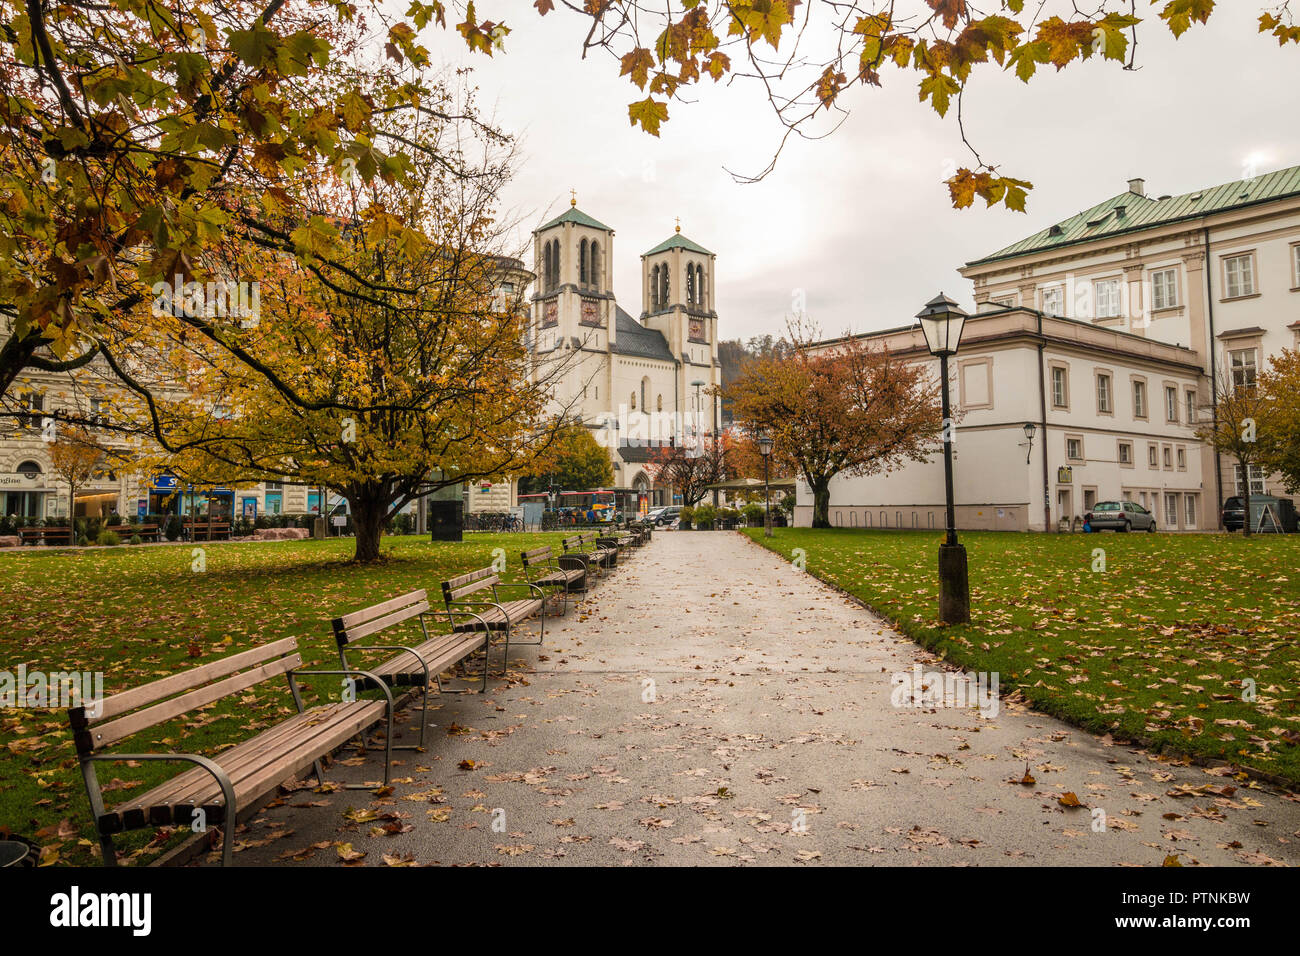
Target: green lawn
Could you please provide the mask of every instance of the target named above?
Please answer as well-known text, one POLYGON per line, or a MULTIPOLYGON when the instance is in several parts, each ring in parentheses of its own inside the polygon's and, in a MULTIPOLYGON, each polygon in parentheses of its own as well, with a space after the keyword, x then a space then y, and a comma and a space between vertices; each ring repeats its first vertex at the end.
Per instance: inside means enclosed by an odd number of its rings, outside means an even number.
POLYGON ((788 558, 802 548, 807 572, 858 597, 915 640, 968 670, 999 673, 1003 693, 1017 690, 1032 706, 1094 731, 1128 739, 1144 739, 1182 753, 1227 760, 1300 781, 1300 536, 1156 535, 1034 535, 999 533, 962 533, 969 562, 973 622, 948 628, 937 624, 937 549, 942 534, 844 529, 778 529, 768 543, 757 528, 745 533, 788 558), (1105 572, 1093 572, 1096 548, 1105 550, 1105 572), (1242 700, 1246 679, 1255 681, 1255 701, 1242 700))
MULTIPOLYGON (((305 662, 337 666, 337 654, 329 625, 329 618, 416 588, 427 588, 436 606, 440 580, 491 563, 495 547, 506 549, 509 579, 519 579, 519 551, 560 539, 553 534, 471 534, 461 543, 431 543, 417 536, 384 538, 385 563, 371 568, 351 565, 352 540, 206 544, 206 571, 194 572, 190 546, 89 549, 79 552, 0 552, 0 670, 103 671, 106 695, 276 639, 297 636, 305 662)), ((37 840, 45 849, 45 862, 95 863, 99 851, 64 712, 49 710, 4 710, 0 712, 0 827, 37 840)), ((286 681, 277 678, 241 696, 123 742, 115 750, 181 750, 211 755, 294 712, 286 681)), ((114 804, 178 771, 176 766, 100 764, 100 781, 113 789, 105 798, 114 804)), ((166 836, 146 831, 118 842, 145 862, 169 845, 166 836)), ((333 690, 332 678, 315 678, 323 693, 333 690)))

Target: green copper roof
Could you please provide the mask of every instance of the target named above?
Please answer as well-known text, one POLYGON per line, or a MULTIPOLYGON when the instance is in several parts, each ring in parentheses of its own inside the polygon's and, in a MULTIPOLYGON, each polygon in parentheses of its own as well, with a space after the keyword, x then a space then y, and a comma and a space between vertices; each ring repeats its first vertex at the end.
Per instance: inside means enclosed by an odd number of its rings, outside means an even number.
POLYGON ((1271 200, 1300 195, 1300 166, 1269 173, 1253 178, 1163 199, 1142 196, 1126 191, 1055 225, 967 265, 975 265, 1083 242, 1102 237, 1143 230, 1271 200))
POLYGON ((564 213, 548 222, 539 228, 539 232, 564 223, 573 223, 609 232, 614 231, 575 207, 571 206, 564 213))
POLYGON ((714 255, 710 251, 695 243, 679 233, 676 233, 668 239, 648 251, 642 255, 652 255, 672 249, 679 248, 706 255, 714 255))

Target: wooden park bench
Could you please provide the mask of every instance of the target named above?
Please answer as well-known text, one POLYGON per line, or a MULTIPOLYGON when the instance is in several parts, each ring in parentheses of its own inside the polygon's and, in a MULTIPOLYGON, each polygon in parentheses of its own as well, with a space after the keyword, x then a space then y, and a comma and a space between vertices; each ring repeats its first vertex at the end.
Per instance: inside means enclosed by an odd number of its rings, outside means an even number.
POLYGON ((161 826, 192 826, 197 814, 203 825, 223 826, 223 866, 232 862, 234 824, 254 812, 279 785, 314 765, 318 782, 324 783, 321 759, 356 735, 387 717, 384 785, 390 780, 393 697, 380 679, 365 671, 304 669, 295 638, 284 638, 105 698, 89 710, 85 704, 67 710, 79 760, 106 866, 116 864, 112 834, 161 826), (132 753, 104 752, 108 747, 149 728, 195 713, 219 700, 244 692, 279 675, 286 675, 298 713, 213 757, 189 753, 132 753), (110 809, 105 806, 94 766, 97 762, 158 761, 196 764, 156 787, 110 809), (296 678, 305 675, 332 675, 370 678, 387 699, 364 700, 346 694, 344 700, 305 708, 296 678))
POLYGON ((20 529, 20 539, 22 545, 30 544, 34 545, 43 543, 47 545, 69 545, 73 543, 71 527, 58 527, 48 526, 46 527, 24 528, 20 529))
POLYGON ((205 540, 216 540, 220 538, 228 539, 231 535, 231 521, 209 520, 196 521, 186 520, 184 527, 190 541, 205 540))
POLYGON ((464 691, 443 689, 441 674, 467 658, 480 648, 484 652, 482 690, 487 686, 487 632, 455 632, 430 636, 424 615, 431 613, 426 591, 421 589, 334 619, 332 623, 342 668, 351 669, 346 652, 397 651, 397 655, 368 669, 390 687, 419 687, 424 695, 419 745, 395 745, 393 749, 423 749, 428 718, 429 682, 436 684, 439 693, 460 693, 464 691), (419 641, 413 646, 396 643, 391 630, 413 620, 419 624, 419 641), (356 642, 382 634, 389 644, 361 644, 356 642))
POLYGON ((115 525, 107 526, 107 530, 116 533, 122 538, 129 541, 131 537, 138 535, 145 541, 159 541, 159 526, 155 524, 127 525, 115 525))
POLYGON ((598 535, 592 532, 562 538, 562 546, 566 556, 571 555, 583 560, 589 575, 594 577, 614 566, 618 553, 617 548, 597 544, 598 535))
MULTIPOLYGON (((515 626, 534 616, 539 616, 540 634, 538 641, 513 641, 517 644, 542 644, 544 640, 546 592, 539 586, 530 582, 502 583, 496 570, 491 565, 441 583, 448 620, 454 633, 484 631, 489 637, 492 632, 504 632, 505 645, 502 663, 502 677, 506 674, 509 648, 515 626), (531 596, 523 599, 501 601, 500 590, 526 588, 531 596), (472 595, 481 595, 474 600, 462 600, 472 595), (485 600, 490 593, 491 600, 485 600)), ((485 646, 485 669, 487 663, 485 646)))
POLYGON ((569 593, 580 592, 585 598, 587 591, 587 570, 585 561, 571 555, 555 555, 553 546, 548 545, 520 553, 526 581, 544 588, 556 588, 563 594, 564 606, 561 613, 566 610, 569 593))

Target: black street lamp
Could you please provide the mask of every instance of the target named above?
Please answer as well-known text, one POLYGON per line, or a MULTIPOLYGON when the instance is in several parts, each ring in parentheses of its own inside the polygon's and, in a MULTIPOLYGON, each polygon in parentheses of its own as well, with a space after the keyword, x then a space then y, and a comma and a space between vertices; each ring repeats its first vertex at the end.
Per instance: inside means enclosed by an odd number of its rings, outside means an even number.
POLYGON ((1023 426, 1023 430, 1026 440, 1023 444, 1027 445, 1027 450, 1026 465, 1030 463, 1032 454, 1033 442, 1036 430, 1036 425, 1032 422, 1025 422, 1023 426))
POLYGON ((765 492, 764 533, 765 537, 772 537, 772 529, 770 509, 769 463, 775 441, 767 432, 761 432, 757 439, 758 447, 764 463, 764 478, 765 492))
POLYGON ((954 301, 941 293, 929 302, 917 316, 930 352, 940 359, 946 499, 946 539, 939 549, 940 605, 940 619, 947 624, 967 623, 971 617, 966 550, 958 541, 955 526, 952 453, 953 431, 950 407, 950 387, 948 371, 948 358, 957 352, 967 315, 954 301))

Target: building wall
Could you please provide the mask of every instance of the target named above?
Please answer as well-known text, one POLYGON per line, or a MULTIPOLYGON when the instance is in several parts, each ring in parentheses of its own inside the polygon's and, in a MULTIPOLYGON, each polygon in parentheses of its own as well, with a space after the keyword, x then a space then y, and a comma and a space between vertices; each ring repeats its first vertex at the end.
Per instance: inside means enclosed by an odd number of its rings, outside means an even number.
MULTIPOLYGON (((1263 369, 1280 350, 1300 346, 1300 199, 1293 197, 1209 214, 1201 218, 990 262, 976 262, 960 271, 973 281, 978 310, 991 312, 1005 303, 1044 309, 1052 289, 1062 289, 1063 314, 1099 327, 1113 328, 1191 349, 1206 375, 1199 384, 1200 414, 1209 419, 1214 377, 1230 374, 1230 352, 1254 349, 1257 367, 1263 369), (1226 259, 1251 256, 1254 288, 1243 296, 1228 295, 1226 259), (1099 280, 1119 278, 1123 296, 1121 315, 1113 318, 1100 316, 1094 291, 1099 280), (1174 303, 1156 303, 1152 276, 1167 269, 1175 270, 1177 297, 1174 303)), ((1224 457, 1216 484, 1216 456, 1211 448, 1201 447, 1197 452, 1207 483, 1204 504, 1212 510, 1217 524, 1217 487, 1225 498, 1238 492, 1233 460, 1224 457)), ((1280 475, 1267 475, 1263 486, 1268 494, 1285 494, 1280 475)), ((1148 201, 1135 194, 1134 202, 1148 201)))
MULTIPOLYGON (((968 319, 959 354, 949 362, 950 388, 955 411, 954 494, 958 527, 985 530, 1042 530, 1079 519, 1094 501, 1128 498, 1157 511, 1162 529, 1199 530, 1206 527, 1207 496, 1201 451, 1185 412, 1186 393, 1198 394, 1203 376, 1189 350, 1150 341, 1116 329, 1102 329, 1069 320, 1044 319, 1040 339, 1037 314, 1021 309, 1001 309, 968 319), (1169 382, 1179 396, 1178 420, 1167 420, 1160 389, 1169 382), (1133 405, 1132 382, 1145 382, 1148 394, 1144 416, 1133 405), (1059 368, 1064 395, 1054 396, 1052 369, 1059 368), (1177 496, 1171 522, 1165 510, 1166 494, 1177 496), (1099 397, 1098 376, 1109 376, 1104 403, 1099 397), (1043 342, 1043 382, 1040 390, 1038 343, 1043 342), (1121 442, 1132 451, 1128 462, 1120 463, 1121 442), (1148 466, 1147 447, 1156 448, 1156 467, 1148 466), (1032 446, 1024 434, 1027 421, 1035 425, 1032 446), (1044 453, 1048 477, 1044 488, 1044 453)), ((830 521, 843 526, 943 528, 945 493, 941 452, 926 463, 906 463, 888 475, 836 476, 831 485, 830 521)), ((901 360, 920 363, 937 378, 939 361, 928 355, 920 329, 903 329, 863 337, 874 347, 886 347, 901 360)), ((801 481, 797 490, 796 525, 812 524, 811 490, 801 481)))

